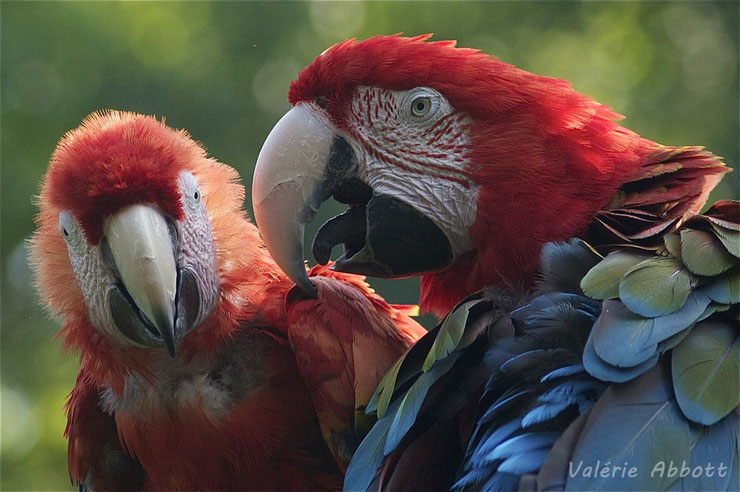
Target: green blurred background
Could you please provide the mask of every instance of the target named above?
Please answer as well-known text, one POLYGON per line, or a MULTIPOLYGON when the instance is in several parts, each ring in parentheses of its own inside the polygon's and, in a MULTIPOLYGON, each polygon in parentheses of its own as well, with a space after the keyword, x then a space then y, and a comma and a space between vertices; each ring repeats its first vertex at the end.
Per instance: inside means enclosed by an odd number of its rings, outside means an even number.
MULTIPOLYGON (((34 196, 57 140, 95 109, 114 108, 167 116, 167 124, 189 130, 216 158, 237 168, 248 184, 260 145, 275 122, 288 108, 285 92, 298 71, 329 45, 347 37, 404 32, 410 34, 436 32, 436 39, 456 38, 461 46, 475 47, 525 69, 571 80, 575 88, 629 116, 625 124, 643 135, 667 145, 704 145, 736 167, 740 161, 738 146, 738 2, 590 2, 218 2, 5 2, 0 3, 1 37, 1 240, 1 410, 0 487, 4 490, 71 490, 67 475, 63 404, 76 376, 77 356, 63 353, 53 337, 60 324, 39 307, 26 257, 24 242, 33 231, 34 196)), ((418 282, 372 282, 391 302, 415 302, 418 282)), ((740 171, 728 176, 711 198, 740 196, 740 171)), ((328 205, 317 222, 334 211, 328 205)))

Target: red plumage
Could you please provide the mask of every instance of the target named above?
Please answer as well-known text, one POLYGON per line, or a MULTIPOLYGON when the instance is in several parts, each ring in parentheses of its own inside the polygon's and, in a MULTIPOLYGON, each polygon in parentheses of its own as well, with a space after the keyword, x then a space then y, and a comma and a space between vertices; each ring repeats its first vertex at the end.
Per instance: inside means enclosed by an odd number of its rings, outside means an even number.
MULTIPOLYGON (((343 477, 321 435, 316 408, 295 359, 298 355, 304 369, 321 378, 322 366, 310 367, 311 354, 295 354, 289 343, 288 334, 323 329, 321 322, 306 318, 312 325, 288 324, 285 297, 292 284, 267 254, 257 230, 243 212, 244 189, 233 169, 213 159, 183 131, 174 131, 152 117, 126 113, 95 113, 62 139, 53 156, 39 199, 38 227, 30 246, 40 292, 53 313, 64 319, 59 335, 65 348, 80 352, 81 369, 68 403, 69 470, 73 481, 104 489, 194 490, 257 489, 340 489, 343 477), (59 225, 60 211, 70 211, 79 221, 92 252, 97 255, 105 218, 132 204, 149 204, 176 221, 184 216, 177 181, 181 171, 189 171, 198 182, 213 237, 219 301, 209 315, 183 338, 174 361, 160 351, 124 343, 96 327, 90 316, 90 302, 78 283, 59 225), (178 384, 176 391, 165 384, 178 384)), ((359 277, 343 276, 357 292, 355 301, 373 313, 388 331, 377 339, 392 349, 393 359, 415 339, 396 335, 395 326, 417 325, 372 294, 359 277)), ((375 372, 382 375, 387 367, 377 366, 375 372)))
POLYGON ((54 206, 72 211, 80 220, 88 240, 93 245, 100 239, 104 219, 128 205, 139 203, 156 204, 177 221, 183 217, 176 180, 180 171, 189 167, 188 163, 204 157, 203 150, 182 131, 175 132, 151 118, 128 119, 124 113, 105 113, 105 116, 96 113, 86 118, 81 127, 67 133, 53 154, 47 179, 57 184, 49 192, 49 199, 54 206))
POLYGON ((391 307, 364 282, 362 277, 332 271, 326 266, 317 265, 309 271, 318 293, 317 299, 307 298, 297 286, 288 294, 287 311, 289 325, 302 328, 290 331, 289 340, 295 352, 299 368, 308 387, 320 420, 325 441, 332 443, 331 448, 340 466, 344 470, 351 459, 354 449, 371 425, 370 418, 364 414, 364 409, 386 371, 414 342, 427 332, 422 327, 398 311, 402 306, 391 307))
POLYGON ((457 111, 471 117, 464 128, 469 139, 464 174, 478 185, 476 221, 468 231, 475 250, 459 258, 448 270, 422 276, 421 306, 442 316, 466 295, 487 285, 531 287, 542 244, 580 236, 600 244, 605 235, 592 236, 594 218, 620 208, 633 213, 650 212, 650 224, 668 223, 675 227, 685 215, 699 212, 710 190, 727 170, 719 158, 697 147, 667 147, 645 139, 615 122, 622 117, 609 108, 574 90, 569 82, 530 73, 472 49, 455 47, 455 41, 427 41, 430 35, 407 38, 398 35, 375 37, 362 41, 348 40, 329 48, 304 69, 290 87, 289 100, 294 104, 309 100, 324 108, 337 127, 352 134, 346 122, 351 97, 359 86, 372 86, 399 91, 424 86, 439 91, 457 111))

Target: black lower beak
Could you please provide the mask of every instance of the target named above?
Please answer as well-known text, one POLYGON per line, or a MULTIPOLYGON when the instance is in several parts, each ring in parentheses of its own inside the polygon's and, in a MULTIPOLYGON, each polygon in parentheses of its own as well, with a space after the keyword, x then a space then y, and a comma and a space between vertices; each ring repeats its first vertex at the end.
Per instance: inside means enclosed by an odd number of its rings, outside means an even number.
POLYGON ((166 320, 159 320, 156 324, 141 312, 123 284, 119 283, 109 291, 109 303, 113 320, 117 328, 124 336, 138 345, 155 347, 164 346, 171 357, 175 357, 177 341, 193 328, 198 318, 201 307, 201 296, 196 277, 190 269, 178 267, 178 275, 176 299, 176 310, 175 319, 170 322, 166 320), (160 330, 162 326, 172 326, 172 330, 160 330))
MULTIPOLYGON (((373 194, 366 204, 354 204, 344 213, 326 222, 318 231, 313 242, 312 251, 316 262, 327 264, 333 245, 344 244, 344 254, 337 260, 334 268, 339 271, 386 278, 404 277, 443 269, 450 265, 453 259, 452 247, 445 234, 433 221, 409 205, 389 195, 373 194)), ((336 198, 344 193, 342 189, 334 192, 336 198)))
POLYGON ((278 265, 307 295, 316 297, 316 290, 308 278, 303 256, 303 238, 305 227, 314 217, 320 205, 331 196, 351 206, 347 212, 328 221, 315 236, 312 252, 319 263, 328 263, 333 246, 345 244, 345 252, 335 265, 336 270, 382 277, 400 277, 441 270, 450 265, 453 259, 452 246, 445 234, 432 220, 411 206, 392 196, 375 193, 359 179, 364 158, 359 145, 338 128, 327 113, 312 103, 298 103, 273 128, 260 151, 255 170, 252 189, 255 218, 267 248, 278 265))

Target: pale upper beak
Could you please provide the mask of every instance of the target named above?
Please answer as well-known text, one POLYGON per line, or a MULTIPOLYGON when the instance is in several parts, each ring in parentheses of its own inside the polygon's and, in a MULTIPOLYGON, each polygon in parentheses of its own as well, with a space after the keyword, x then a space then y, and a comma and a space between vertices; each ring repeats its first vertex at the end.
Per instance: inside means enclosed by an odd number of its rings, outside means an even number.
POLYGON ((146 320, 159 334, 170 355, 175 356, 174 334, 175 330, 177 282, 177 270, 172 242, 165 217, 153 206, 137 204, 123 209, 107 219, 104 226, 104 234, 121 281, 134 303, 146 320))
POLYGON ((337 134, 326 120, 304 105, 298 105, 285 114, 269 134, 259 154, 252 184, 252 194, 255 218, 268 249, 280 268, 306 293, 315 296, 317 292, 307 277, 304 261, 303 242, 305 225, 314 217, 318 208, 329 196, 325 184, 327 173, 326 161, 337 134))
POLYGON ((327 115, 313 103, 299 103, 279 121, 268 136, 259 154, 254 174, 252 190, 255 218, 266 245, 277 264, 307 295, 316 296, 316 291, 307 276, 304 260, 303 241, 306 224, 313 219, 320 205, 331 196, 350 207, 347 211, 326 222, 314 237, 312 251, 317 263, 326 264, 335 245, 344 243, 344 253, 332 267, 339 271, 388 278, 416 275, 445 268, 451 264, 453 257, 451 245, 445 233, 430 219, 413 206, 390 194, 374 190, 360 177, 366 151, 343 132, 334 127, 327 115))

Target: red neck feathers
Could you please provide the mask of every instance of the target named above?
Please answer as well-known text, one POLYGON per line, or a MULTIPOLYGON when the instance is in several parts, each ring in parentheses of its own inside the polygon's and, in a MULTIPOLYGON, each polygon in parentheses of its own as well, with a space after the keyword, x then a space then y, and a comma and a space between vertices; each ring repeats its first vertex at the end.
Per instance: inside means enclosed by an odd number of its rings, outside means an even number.
POLYGON ((78 286, 59 227, 59 214, 62 209, 70 210, 80 219, 89 242, 95 245, 100 238, 103 222, 106 216, 125 206, 136 203, 153 203, 175 218, 181 215, 177 178, 180 170, 189 170, 198 181, 213 232, 220 289, 220 300, 211 315, 184 339, 181 353, 186 359, 195 355, 214 355, 223 342, 228 340, 244 319, 263 321, 279 327, 284 326, 283 295, 290 286, 266 252, 256 227, 250 223, 242 209, 245 193, 235 170, 206 156, 205 151, 184 132, 170 129, 153 117, 120 112, 107 112, 90 115, 80 128, 68 133, 59 144, 54 154, 39 198, 40 212, 36 220, 38 228, 31 242, 31 257, 36 269, 38 287, 53 313, 63 317, 64 323, 59 333, 65 349, 79 350, 81 357, 81 374, 96 386, 109 385, 119 395, 128 374, 133 371, 149 377, 150 350, 119 344, 101 333, 91 324, 83 295, 78 286))

